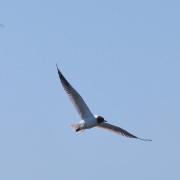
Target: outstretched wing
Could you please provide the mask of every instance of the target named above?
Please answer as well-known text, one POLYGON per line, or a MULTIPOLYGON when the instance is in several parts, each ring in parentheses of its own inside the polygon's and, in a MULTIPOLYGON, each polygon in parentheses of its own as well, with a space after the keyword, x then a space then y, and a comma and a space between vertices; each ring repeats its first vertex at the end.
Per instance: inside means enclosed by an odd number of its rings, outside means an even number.
POLYGON ((96 127, 98 127, 109 130, 113 132, 117 133, 123 136, 125 136, 131 138, 135 138, 145 141, 152 141, 150 139, 146 139, 140 138, 136 136, 121 128, 117 126, 107 123, 104 123, 104 122, 100 124, 96 127))
POLYGON ((57 68, 57 69, 59 77, 64 89, 69 96, 72 102, 79 113, 82 119, 85 120, 90 117, 93 117, 93 115, 83 99, 79 94, 65 78, 59 69, 57 65, 56 64, 57 68))

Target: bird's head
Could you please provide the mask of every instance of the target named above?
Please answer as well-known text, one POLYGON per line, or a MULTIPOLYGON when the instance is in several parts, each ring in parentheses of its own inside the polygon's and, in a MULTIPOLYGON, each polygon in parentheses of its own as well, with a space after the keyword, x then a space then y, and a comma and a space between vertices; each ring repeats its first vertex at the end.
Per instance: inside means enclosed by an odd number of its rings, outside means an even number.
POLYGON ((103 122, 108 122, 101 116, 96 116, 97 123, 99 124, 103 122))

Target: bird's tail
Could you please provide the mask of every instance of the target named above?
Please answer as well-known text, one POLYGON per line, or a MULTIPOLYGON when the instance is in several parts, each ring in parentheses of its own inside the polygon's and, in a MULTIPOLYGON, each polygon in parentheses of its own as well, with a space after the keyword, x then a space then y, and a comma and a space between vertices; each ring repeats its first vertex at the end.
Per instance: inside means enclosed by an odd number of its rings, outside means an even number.
POLYGON ((79 128, 80 127, 79 124, 75 123, 77 124, 71 124, 70 126, 75 130, 79 128))
POLYGON ((75 123, 77 124, 73 124, 69 125, 76 131, 74 132, 83 132, 83 131, 80 126, 80 124, 79 124, 75 123))

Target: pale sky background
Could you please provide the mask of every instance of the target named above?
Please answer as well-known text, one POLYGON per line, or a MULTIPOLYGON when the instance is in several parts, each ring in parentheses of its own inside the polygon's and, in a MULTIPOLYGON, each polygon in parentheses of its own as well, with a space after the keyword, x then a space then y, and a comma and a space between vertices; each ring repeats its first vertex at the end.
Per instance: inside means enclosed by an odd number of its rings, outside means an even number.
POLYGON ((116 0, 93 0, 89 1, 77 0, 69 0, 65 1, 57 0, 46 1, 42 0, 25 1, 21 0, 0 0, 0 24, 5 25, 0 27, 0 180, 60 180, 64 179, 93 180, 107 180, 111 179, 134 180, 171 179, 180 180, 180 48, 180 1, 152 0, 153 1, 133 0, 124 1, 116 0), (80 118, 68 98, 59 82, 55 64, 58 63, 61 70, 65 76, 80 93, 86 101, 93 113, 102 115, 110 122, 121 126, 139 137, 152 138, 153 142, 145 142, 134 139, 128 139, 106 131, 96 129, 88 130, 82 134, 75 134, 70 127, 71 123, 77 122, 80 118))

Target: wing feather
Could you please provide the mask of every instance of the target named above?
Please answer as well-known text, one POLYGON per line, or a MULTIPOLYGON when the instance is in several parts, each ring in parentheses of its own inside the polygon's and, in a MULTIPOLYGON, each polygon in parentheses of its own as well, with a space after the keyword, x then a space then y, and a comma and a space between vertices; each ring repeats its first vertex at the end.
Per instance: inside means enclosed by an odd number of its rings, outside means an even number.
POLYGON ((85 102, 78 92, 74 89, 70 83, 68 82, 59 69, 57 65, 57 69, 59 77, 64 89, 69 96, 71 100, 79 114, 80 114, 81 118, 85 120, 85 119, 90 117, 93 116, 93 115, 85 102))
POLYGON ((143 139, 136 136, 121 128, 117 126, 107 123, 104 122, 100 124, 96 127, 98 127, 109 130, 113 132, 117 133, 123 136, 125 136, 131 138, 135 138, 145 141, 152 141, 149 139, 143 139))

